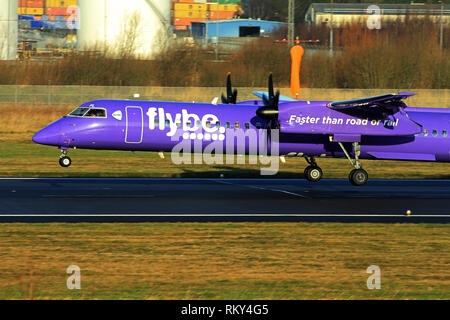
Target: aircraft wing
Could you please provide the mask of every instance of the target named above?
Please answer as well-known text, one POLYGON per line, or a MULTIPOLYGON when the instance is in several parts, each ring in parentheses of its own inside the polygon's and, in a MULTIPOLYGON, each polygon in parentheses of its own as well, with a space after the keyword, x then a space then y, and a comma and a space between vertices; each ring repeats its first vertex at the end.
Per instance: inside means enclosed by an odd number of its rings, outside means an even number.
MULTIPOLYGON (((268 100, 268 93, 263 91, 254 91, 256 92, 252 92, 252 94, 262 99, 265 95, 268 100)), ((280 95, 279 100, 279 101, 283 101, 287 102, 292 101, 297 101, 297 100, 290 98, 286 96, 280 95)))
POLYGON ((396 111, 400 108, 404 108, 407 106, 400 100, 402 100, 414 95, 416 95, 412 93, 401 92, 397 94, 388 94, 365 98, 352 100, 342 101, 337 101, 327 104, 328 107, 335 110, 352 110, 369 111, 375 108, 379 107, 393 111, 396 111))

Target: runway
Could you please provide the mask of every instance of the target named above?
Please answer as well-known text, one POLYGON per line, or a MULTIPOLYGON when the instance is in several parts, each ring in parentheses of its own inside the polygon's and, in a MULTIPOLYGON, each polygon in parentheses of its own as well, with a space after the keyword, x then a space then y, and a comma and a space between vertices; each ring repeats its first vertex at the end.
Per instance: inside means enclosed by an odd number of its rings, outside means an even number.
POLYGON ((318 183, 312 183, 298 179, 148 179, 106 178, 2 178, 0 182, 0 223, 9 222, 165 222, 244 221, 362 222, 417 223, 450 223, 450 180, 372 180, 364 187, 354 187, 346 180, 323 180, 318 183), (407 210, 411 210, 412 216, 405 215, 407 210))

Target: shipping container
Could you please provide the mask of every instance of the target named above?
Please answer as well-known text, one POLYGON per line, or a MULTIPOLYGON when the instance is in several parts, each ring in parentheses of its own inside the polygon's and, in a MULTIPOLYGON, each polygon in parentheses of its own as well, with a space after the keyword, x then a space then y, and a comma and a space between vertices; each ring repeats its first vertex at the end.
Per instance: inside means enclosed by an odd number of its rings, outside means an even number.
POLYGON ((58 15, 63 16, 76 15, 77 13, 77 8, 73 7, 69 8, 65 7, 47 7, 46 10, 46 14, 49 15, 58 15))
POLYGON ((226 11, 237 12, 241 12, 242 10, 240 5, 218 5, 213 3, 209 3, 208 6, 208 11, 226 11))
POLYGON ((241 4, 241 0, 219 0, 219 4, 232 4, 239 5, 241 4))
POLYGON ((187 18, 175 18, 174 21, 174 26, 190 26, 192 21, 204 21, 204 19, 199 19, 191 18, 193 19, 187 18))
POLYGON ((18 7, 37 8, 43 8, 44 6, 44 0, 19 0, 18 5, 18 7))
POLYGON ((43 15, 44 13, 44 9, 42 8, 35 8, 23 7, 19 7, 18 10, 18 14, 21 15, 43 15))
POLYGON ((181 10, 182 11, 207 11, 207 6, 206 4, 190 3, 175 3, 174 6, 174 10, 177 11, 181 10))
POLYGON ((46 3, 46 7, 57 8, 66 8, 72 6, 77 6, 77 0, 46 0, 45 3, 46 3))
POLYGON ((215 20, 219 19, 220 20, 227 19, 231 19, 235 17, 235 12, 227 11, 217 11, 219 12, 214 11, 210 11, 209 14, 209 20, 215 20))
POLYGON ((179 10, 174 12, 174 17, 177 18, 199 18, 206 19, 207 17, 207 11, 189 11, 179 10))
POLYGON ((18 18, 20 20, 34 20, 34 16, 32 15, 19 15, 18 18))

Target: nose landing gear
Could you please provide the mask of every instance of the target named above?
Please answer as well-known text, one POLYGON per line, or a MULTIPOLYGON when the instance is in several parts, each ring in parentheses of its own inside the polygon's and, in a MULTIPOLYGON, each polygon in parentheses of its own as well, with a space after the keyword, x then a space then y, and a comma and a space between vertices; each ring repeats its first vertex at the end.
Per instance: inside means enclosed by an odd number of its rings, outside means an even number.
POLYGON ((67 155, 68 152, 67 149, 61 149, 61 155, 59 161, 60 166, 65 168, 70 166, 72 162, 72 161, 67 155))

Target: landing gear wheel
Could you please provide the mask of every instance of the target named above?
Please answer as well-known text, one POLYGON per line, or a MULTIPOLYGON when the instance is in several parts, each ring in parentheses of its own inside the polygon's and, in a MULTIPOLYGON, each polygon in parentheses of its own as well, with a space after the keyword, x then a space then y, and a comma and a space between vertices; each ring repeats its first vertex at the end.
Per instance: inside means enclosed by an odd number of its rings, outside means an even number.
POLYGON ((361 186, 367 183, 368 179, 368 173, 363 169, 355 169, 351 171, 349 175, 349 179, 352 185, 359 186, 361 186))
POLYGON ((59 159, 59 163, 61 167, 68 167, 70 166, 72 161, 71 160, 69 157, 65 156, 64 156, 59 159))
POLYGON ((316 166, 309 166, 305 169, 304 174, 306 179, 311 182, 319 182, 323 175, 323 173, 320 167, 316 166))

